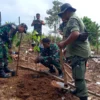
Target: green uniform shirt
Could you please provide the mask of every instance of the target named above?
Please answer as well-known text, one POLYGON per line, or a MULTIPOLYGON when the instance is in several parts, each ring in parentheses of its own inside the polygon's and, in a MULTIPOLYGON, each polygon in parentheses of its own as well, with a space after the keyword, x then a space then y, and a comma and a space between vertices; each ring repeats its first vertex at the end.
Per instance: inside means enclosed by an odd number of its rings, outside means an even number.
POLYGON ((15 24, 11 23, 12 24, 7 24, 0 27, 0 44, 6 44, 7 43, 9 48, 11 48, 12 43, 14 35, 16 34, 17 30, 17 26, 15 24))
POLYGON ((44 48, 41 54, 41 56, 42 56, 44 61, 49 62, 49 60, 54 60, 55 62, 59 62, 59 55, 60 57, 59 52, 59 47, 55 44, 50 44, 50 47, 48 48, 44 48))
MULTIPOLYGON (((77 40, 74 41, 74 42, 68 45, 67 46, 67 52, 66 56, 68 57, 77 55, 75 56, 85 57, 83 58, 89 57, 91 53, 89 52, 91 52, 90 47, 88 40, 84 41, 84 42, 77 40)), ((81 19, 79 18, 74 14, 73 14, 68 21, 66 25, 66 28, 65 26, 63 30, 64 36, 64 37, 68 38, 69 35, 74 31, 79 31, 81 35, 82 32, 84 32, 84 28, 85 28, 83 23, 81 19)))

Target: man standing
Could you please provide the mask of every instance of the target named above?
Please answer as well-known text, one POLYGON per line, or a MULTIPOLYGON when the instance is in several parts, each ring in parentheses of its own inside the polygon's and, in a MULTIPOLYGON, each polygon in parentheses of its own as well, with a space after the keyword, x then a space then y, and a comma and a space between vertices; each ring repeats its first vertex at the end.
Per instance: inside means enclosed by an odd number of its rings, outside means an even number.
POLYGON ((62 77, 62 72, 60 64, 59 50, 59 48, 56 44, 52 44, 50 40, 51 39, 45 38, 42 39, 42 43, 44 47, 44 48, 41 53, 40 56, 35 59, 35 62, 38 63, 40 62, 41 63, 45 66, 49 68, 51 73, 54 73, 55 71, 54 67, 53 69, 53 64, 57 69, 60 77, 61 75, 62 77))
POLYGON ((8 66, 7 52, 8 52, 6 48, 6 45, 8 47, 10 55, 12 52, 12 50, 11 50, 13 38, 17 31, 20 33, 24 33, 22 32, 26 33, 27 28, 26 24, 23 23, 17 26, 16 25, 11 23, 12 24, 7 24, 0 27, 0 77, 3 78, 7 78, 11 77, 7 74, 5 74, 13 71, 9 69, 8 66))
POLYGON ((42 34, 42 25, 46 25, 45 24, 41 19, 40 21, 40 14, 38 13, 37 12, 36 17, 38 19, 34 20, 33 21, 31 25, 32 26, 34 26, 34 30, 37 31, 39 36, 43 35, 42 34))
POLYGON ((66 3, 64 4, 60 7, 61 11, 58 15, 60 17, 66 20, 67 20, 66 26, 64 27, 63 32, 64 35, 66 39, 65 39, 57 45, 61 48, 62 48, 66 47, 67 49, 67 53, 66 57, 68 61, 68 58, 71 62, 72 71, 73 77, 75 81, 76 90, 70 92, 73 94, 79 97, 80 99, 81 100, 88 100, 88 93, 85 80, 86 63, 87 59, 90 55, 90 47, 87 37, 84 38, 85 28, 85 27, 81 19, 75 15, 75 13, 76 9, 71 6, 70 4, 66 3))

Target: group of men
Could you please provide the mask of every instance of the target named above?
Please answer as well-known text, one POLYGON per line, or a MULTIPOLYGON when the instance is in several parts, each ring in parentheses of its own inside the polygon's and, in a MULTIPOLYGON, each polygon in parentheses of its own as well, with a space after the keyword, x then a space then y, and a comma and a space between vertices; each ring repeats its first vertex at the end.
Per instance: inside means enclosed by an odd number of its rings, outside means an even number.
MULTIPOLYGON (((63 40, 60 43, 56 44, 52 44, 50 40, 51 39, 46 38, 42 39, 42 43, 44 48, 42 52, 40 54, 35 60, 35 63, 39 63, 39 62, 46 66, 50 69, 49 72, 54 74, 55 70, 53 66, 55 66, 56 67, 59 73, 59 76, 63 74, 60 63, 59 58, 60 57, 59 50, 61 49, 65 49, 66 47, 66 53, 65 58, 66 56, 66 62, 70 61, 71 63, 73 79, 75 80, 75 83, 76 89, 73 91, 70 92, 80 98, 80 100, 88 100, 88 93, 85 80, 86 65, 87 59, 90 55, 90 48, 87 36, 84 37, 84 33, 86 33, 84 24, 80 18, 75 15, 75 13, 76 9, 71 6, 70 4, 66 3, 60 7, 60 12, 58 15, 62 20, 63 21, 61 25, 60 26, 60 32, 63 36, 63 40)), ((8 78, 9 76, 7 73, 12 71, 8 69, 7 55, 7 52, 5 48, 6 42, 8 45, 9 50, 11 53, 11 47, 12 39, 15 34, 17 31, 21 33, 25 32, 26 34, 27 26, 27 25, 23 23, 17 26, 14 24, 8 24, 1 27, 0 28, 0 77, 4 78, 8 78)), ((40 14, 37 14, 37 20, 33 21, 32 24, 32 25, 41 36, 41 28, 44 23, 43 21, 40 21, 40 14), (35 24, 38 23, 38 26, 35 24)))
MULTIPOLYGON (((55 69, 53 68, 53 64, 58 70, 60 76, 62 73, 62 71, 59 60, 59 49, 63 49, 66 50, 66 56, 65 54, 66 60, 66 62, 69 62, 70 60, 70 64, 72 68, 72 74, 73 78, 75 81, 75 85, 76 89, 70 92, 74 95, 75 95, 81 99, 79 100, 88 100, 88 91, 86 85, 85 79, 86 65, 88 57, 92 54, 89 53, 91 52, 90 47, 88 40, 88 34, 86 30, 85 26, 81 19, 77 16, 75 14, 76 9, 71 6, 70 4, 66 3, 60 7, 61 12, 58 15, 62 20, 63 21, 61 25, 60 26, 59 31, 60 29, 60 34, 63 35, 63 39, 58 45, 50 43, 50 40, 47 38, 43 39, 42 41, 44 48, 43 52, 41 54, 38 58, 36 58, 35 62, 38 63, 40 62, 46 66, 50 68, 50 73, 55 72, 55 69)), ((66 84, 65 85, 66 87, 66 84)))

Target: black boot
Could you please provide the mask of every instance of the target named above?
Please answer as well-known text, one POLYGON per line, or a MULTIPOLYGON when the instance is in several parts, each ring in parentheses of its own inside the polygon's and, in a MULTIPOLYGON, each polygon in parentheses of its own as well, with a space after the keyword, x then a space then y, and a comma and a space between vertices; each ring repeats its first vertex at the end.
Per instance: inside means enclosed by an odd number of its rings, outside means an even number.
POLYGON ((87 95, 86 97, 80 97, 80 100, 88 100, 88 99, 87 95))
POLYGON ((77 91, 75 88, 74 90, 70 90, 70 93, 74 95, 76 95, 77 91))
POLYGON ((11 70, 6 66, 4 66, 4 70, 6 74, 7 73, 13 72, 13 70, 11 70))
POLYGON ((9 75, 5 73, 3 69, 0 69, 0 77, 3 78, 9 78, 10 76, 9 75))
POLYGON ((53 69, 53 65, 52 68, 51 66, 49 72, 51 73, 55 73, 56 72, 54 68, 53 69))
POLYGON ((62 70, 58 69, 59 77, 62 78, 63 76, 62 70))

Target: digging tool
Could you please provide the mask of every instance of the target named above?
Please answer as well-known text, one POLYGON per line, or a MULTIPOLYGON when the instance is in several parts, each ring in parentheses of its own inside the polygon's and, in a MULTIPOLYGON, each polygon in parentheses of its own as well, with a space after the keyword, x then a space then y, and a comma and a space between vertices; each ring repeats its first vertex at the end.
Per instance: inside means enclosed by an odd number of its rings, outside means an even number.
POLYGON ((16 77, 18 74, 19 62, 20 49, 21 44, 22 40, 22 33, 19 34, 21 34, 19 47, 18 50, 19 54, 18 52, 18 57, 16 69, 16 77))
POLYGON ((64 76, 64 84, 67 85, 68 85, 68 79, 65 69, 63 60, 63 56, 62 49, 60 49, 60 61, 62 68, 64 76))

